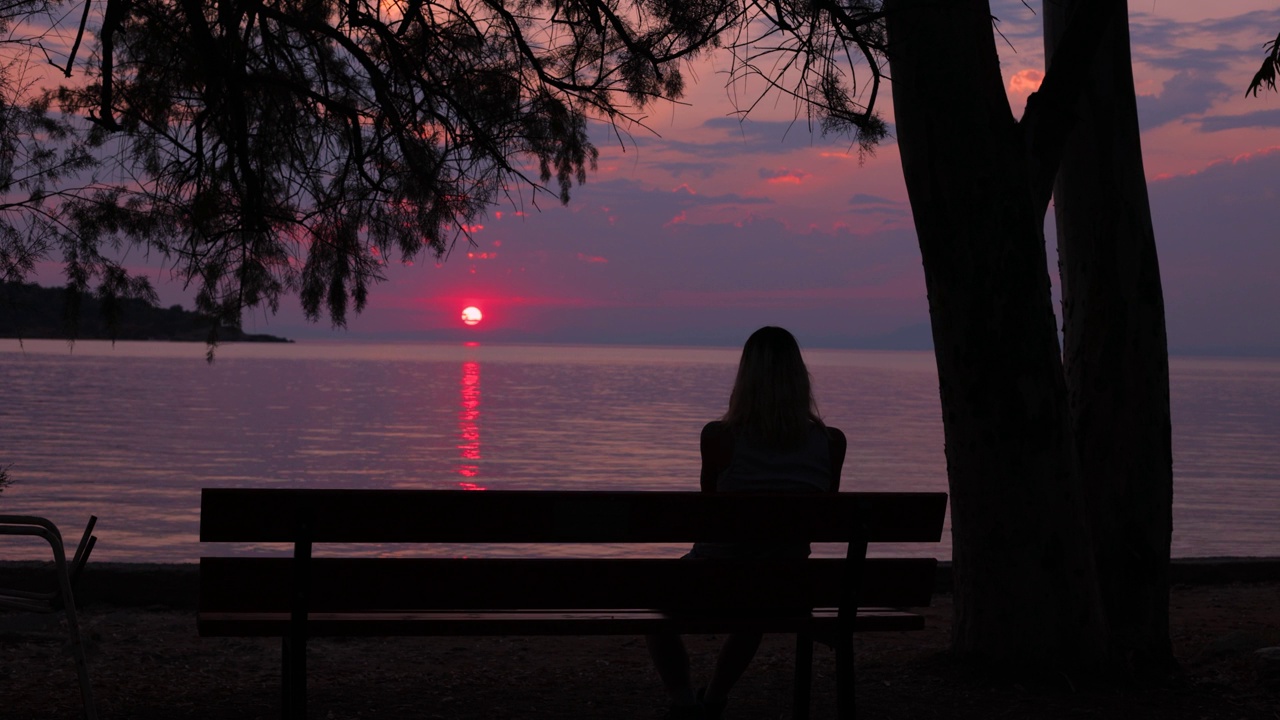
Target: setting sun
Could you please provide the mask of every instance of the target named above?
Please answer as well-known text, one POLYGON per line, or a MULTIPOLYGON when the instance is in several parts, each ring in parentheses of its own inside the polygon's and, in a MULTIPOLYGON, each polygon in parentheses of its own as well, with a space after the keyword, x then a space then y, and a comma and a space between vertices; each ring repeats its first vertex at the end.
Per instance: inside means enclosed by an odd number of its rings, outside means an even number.
POLYGON ((464 324, 471 326, 477 325, 483 318, 483 314, 477 307, 469 306, 462 310, 461 314, 461 318, 464 324))

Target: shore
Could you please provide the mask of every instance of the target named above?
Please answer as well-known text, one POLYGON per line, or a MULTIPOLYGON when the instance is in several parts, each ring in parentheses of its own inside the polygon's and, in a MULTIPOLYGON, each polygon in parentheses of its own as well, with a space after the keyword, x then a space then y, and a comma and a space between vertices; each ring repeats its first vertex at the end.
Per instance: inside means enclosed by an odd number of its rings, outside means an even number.
MULTIPOLYGON (((867 633, 856 637, 858 716, 863 719, 1056 718, 1214 720, 1274 720, 1280 716, 1280 680, 1258 650, 1280 646, 1280 560, 1206 559, 1175 562, 1171 604, 1171 633, 1181 672, 1158 686, 1097 687, 1066 677, 1043 680, 990 676, 953 661, 946 653, 952 608, 945 569, 938 575, 942 592, 926 613, 926 630, 912 633, 867 633)), ((542 638, 461 638, 319 639, 312 641, 309 661, 310 717, 327 719, 474 718, 661 718, 666 706, 640 637, 542 638)), ((195 634, 194 609, 196 566, 89 563, 79 600, 99 716, 105 720, 270 718, 279 716, 279 641, 269 639, 201 638, 195 634)), ((57 616, 0 614, 0 720, 37 720, 80 717, 80 699, 65 629, 57 616)), ((764 719, 790 718, 792 638, 769 636, 733 696, 725 718, 764 719)), ((834 658, 820 645, 815 654, 813 718, 834 718, 834 658)), ((696 676, 705 679, 720 638, 689 638, 696 676)), ((0 578, 40 570, 38 563, 0 563, 0 578)))

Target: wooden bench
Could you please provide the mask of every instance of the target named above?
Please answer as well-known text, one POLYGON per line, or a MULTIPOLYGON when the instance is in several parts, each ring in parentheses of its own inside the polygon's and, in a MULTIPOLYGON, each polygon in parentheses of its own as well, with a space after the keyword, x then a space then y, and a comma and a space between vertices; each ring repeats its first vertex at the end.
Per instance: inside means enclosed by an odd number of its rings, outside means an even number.
POLYGON ((947 500, 945 493, 852 493, 791 495, 705 494, 700 492, 203 489, 200 534, 202 542, 290 543, 293 557, 201 557, 198 627, 202 636, 266 636, 283 638, 282 712, 287 719, 306 717, 306 640, 320 636, 639 635, 662 632, 697 634, 745 630, 797 634, 793 717, 808 716, 813 641, 822 641, 836 649, 838 714, 852 718, 854 677, 852 631, 922 629, 923 617, 907 610, 929 605, 935 581, 935 558, 865 559, 868 542, 938 542, 947 500), (314 557, 316 549, 327 543, 628 543, 689 543, 695 540, 747 542, 830 542, 846 544, 846 557, 758 561, 678 559, 681 551, 662 550, 663 557, 314 557))

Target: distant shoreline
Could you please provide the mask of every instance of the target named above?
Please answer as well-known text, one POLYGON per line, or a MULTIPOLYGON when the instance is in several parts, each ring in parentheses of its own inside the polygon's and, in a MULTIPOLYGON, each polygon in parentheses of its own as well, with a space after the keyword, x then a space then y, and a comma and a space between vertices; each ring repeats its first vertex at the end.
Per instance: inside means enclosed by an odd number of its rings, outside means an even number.
POLYGON ((219 343, 247 342, 292 343, 290 339, 271 335, 246 333, 238 327, 223 324, 214 317, 185 309, 180 305, 161 308, 146 300, 134 298, 118 298, 109 303, 89 291, 71 299, 65 288, 45 288, 35 283, 0 282, 0 338, 23 340, 115 340, 208 342, 216 325, 216 338, 219 343))
MULTIPOLYGON (((198 595, 199 563, 155 563, 93 562, 91 557, 76 590, 77 604, 86 606, 101 605, 125 607, 195 609, 198 595)), ((1171 585, 1215 585, 1280 581, 1280 557, 1204 557, 1174 559, 1170 565, 1171 585)), ((52 562, 0 560, 0 585, 38 587, 50 578, 52 562)), ((952 589, 951 562, 939 562, 936 586, 937 593, 950 593, 952 589)))
MULTIPOLYGON (((171 337, 167 336, 151 337, 121 337, 113 338, 103 335, 68 337, 64 335, 49 334, 29 335, 0 334, 0 340, 35 341, 59 341, 66 342, 95 341, 122 342, 194 343, 207 344, 207 330, 201 336, 171 337)), ((271 343, 294 344, 295 340, 288 338, 266 334, 252 334, 223 327, 218 333, 227 333, 230 337, 218 337, 218 345, 241 343, 271 343)))

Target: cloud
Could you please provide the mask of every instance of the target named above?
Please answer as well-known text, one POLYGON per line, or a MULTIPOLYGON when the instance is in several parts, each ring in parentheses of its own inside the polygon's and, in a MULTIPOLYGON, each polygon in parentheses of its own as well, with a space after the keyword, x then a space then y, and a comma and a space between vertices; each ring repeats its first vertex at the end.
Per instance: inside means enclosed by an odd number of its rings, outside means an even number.
POLYGON ((900 202, 879 196, 865 193, 857 193, 847 202, 851 205, 859 206, 872 205, 884 205, 895 206, 903 204, 900 202))
POLYGON ((701 125, 705 128, 716 129, 748 139, 796 143, 792 146, 804 146, 812 144, 813 139, 822 138, 821 124, 815 121, 811 122, 806 118, 802 117, 789 121, 774 121, 754 120, 750 118, 715 117, 708 119, 701 125))
MULTIPOLYGON (((1130 32, 1135 71, 1139 78, 1166 77, 1158 94, 1145 93, 1137 98, 1144 131, 1179 120, 1197 125, 1201 131, 1208 132, 1243 126, 1234 124, 1240 120, 1200 118, 1225 101, 1242 95, 1250 77, 1262 60, 1264 43, 1274 38, 1280 26, 1280 9, 1247 11, 1226 17, 1209 17, 1190 22, 1141 11, 1131 13, 1130 32)), ((1228 12, 1230 3, 1207 4, 1201 12, 1228 12)))
POLYGON ((782 169, 773 169, 761 168, 758 172, 758 176, 762 179, 771 184, 793 184, 798 185, 804 182, 811 174, 802 170, 782 169))
POLYGON ((1280 9, 1270 9, 1266 10, 1256 10, 1225 17, 1209 19, 1198 23, 1198 27, 1212 36, 1218 37, 1230 35, 1240 35, 1255 38, 1257 46, 1261 48, 1262 44, 1274 38, 1274 34, 1280 29, 1280 9))
MULTIPOLYGON (((1193 23, 1142 11, 1132 12, 1130 22, 1130 34, 1136 60, 1174 70, 1206 66, 1225 67, 1235 61, 1241 54, 1256 55, 1260 62, 1263 44, 1272 39, 1280 28, 1280 9, 1251 10, 1230 16, 1202 18, 1193 23)), ((1217 3, 1211 10, 1230 9, 1230 3, 1217 3)))
POLYGON ((869 215, 883 216, 885 219, 884 224, 888 225, 893 224, 892 221, 904 219, 910 217, 910 211, 906 208, 878 207, 869 208, 855 209, 853 212, 860 215, 869 215))
POLYGON ((1228 130, 1248 128, 1259 128, 1268 129, 1280 127, 1280 109, 1270 109, 1235 115, 1211 116, 1203 118, 1198 121, 1199 129, 1203 132, 1216 132, 1228 130))
POLYGON ((1197 71, 1213 74, 1231 70, 1245 58, 1256 58, 1260 63, 1262 55, 1262 44, 1274 37, 1273 33, 1280 27, 1280 10, 1258 10, 1220 18, 1205 18, 1192 23, 1145 12, 1131 13, 1130 34, 1134 62, 1159 69, 1174 72, 1197 71))
POLYGON ((729 163, 697 161, 668 161, 650 163, 650 167, 662 170, 678 178, 687 175, 692 175, 704 179, 712 177, 731 168, 729 163))
POLYGON ((1231 96, 1236 92, 1233 88, 1209 74, 1193 70, 1182 70, 1165 82, 1159 95, 1138 95, 1137 100, 1138 111, 1144 130, 1149 130, 1186 117, 1205 113, 1218 101, 1231 96))
POLYGON ((691 185, 684 183, 670 190, 655 189, 638 181, 618 179, 588 184, 577 192, 580 196, 611 210, 635 205, 638 198, 669 196, 664 202, 672 202, 680 208, 738 205, 762 205, 773 204, 773 200, 767 197, 747 196, 736 193, 704 194, 699 192, 691 185))
POLYGON ((859 193, 853 196, 847 203, 854 208, 850 211, 857 215, 886 217, 886 222, 890 219, 901 219, 907 217, 911 214, 907 203, 893 200, 875 195, 859 193))
POLYGON ((1027 69, 1015 73, 1009 80, 1009 84, 1008 91, 1010 95, 1025 97, 1038 90, 1044 78, 1044 72, 1034 69, 1027 69))
MULTIPOLYGON (((709 131, 710 139, 695 141, 653 136, 635 136, 634 141, 637 148, 691 155, 707 161, 735 159, 745 156, 786 154, 797 150, 824 148, 838 152, 857 152, 857 141, 847 134, 824 135, 818 122, 811 124, 804 117, 793 121, 770 121, 716 117, 706 120, 700 127, 705 131, 709 131)), ((889 138, 884 141, 884 146, 893 144, 891 127, 889 138)))

